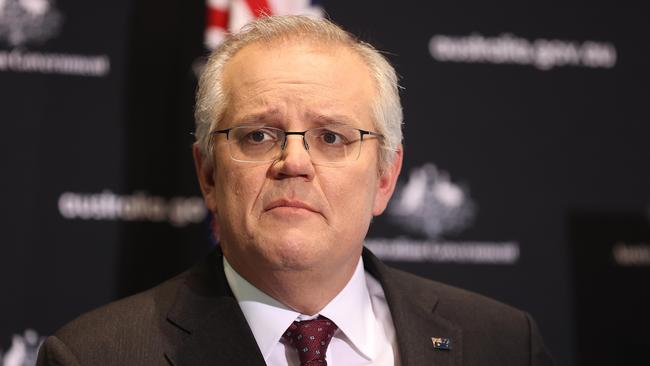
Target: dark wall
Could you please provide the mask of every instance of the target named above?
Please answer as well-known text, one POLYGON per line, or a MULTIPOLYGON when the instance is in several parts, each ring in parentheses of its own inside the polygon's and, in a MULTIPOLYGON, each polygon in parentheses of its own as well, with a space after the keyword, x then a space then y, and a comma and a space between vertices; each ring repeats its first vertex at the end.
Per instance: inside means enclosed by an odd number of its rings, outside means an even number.
MULTIPOLYGON (((391 1, 320 1, 332 20, 383 50, 400 73, 405 119, 405 162, 397 193, 387 213, 373 222, 367 244, 378 255, 399 268, 482 293, 523 309, 533 314, 558 365, 613 363, 624 358, 631 365, 650 360, 638 350, 650 345, 641 330, 648 325, 646 285, 650 277, 650 183, 647 97, 649 51, 644 45, 649 26, 640 7, 563 5, 522 7, 516 3, 395 2, 391 1)), ((2 188, 0 267, 0 352, 10 350, 13 333, 29 341, 28 328, 46 336, 82 312, 149 287, 183 270, 214 245, 209 234, 209 217, 200 200, 191 155, 195 70, 207 52, 203 46, 205 6, 199 2, 140 0, 136 2, 87 3, 60 0, 39 16, 0 12, 0 85, 2 188)))

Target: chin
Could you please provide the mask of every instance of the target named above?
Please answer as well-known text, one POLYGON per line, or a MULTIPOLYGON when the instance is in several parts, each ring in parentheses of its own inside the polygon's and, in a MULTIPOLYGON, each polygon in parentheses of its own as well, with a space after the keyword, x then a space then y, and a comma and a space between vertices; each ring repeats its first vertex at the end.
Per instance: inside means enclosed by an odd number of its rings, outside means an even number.
POLYGON ((282 239, 277 237, 263 245, 266 252, 266 258, 275 269, 296 270, 303 270, 311 268, 321 262, 321 259, 328 249, 322 246, 323 241, 314 240, 314 238, 301 240, 293 237, 282 239))

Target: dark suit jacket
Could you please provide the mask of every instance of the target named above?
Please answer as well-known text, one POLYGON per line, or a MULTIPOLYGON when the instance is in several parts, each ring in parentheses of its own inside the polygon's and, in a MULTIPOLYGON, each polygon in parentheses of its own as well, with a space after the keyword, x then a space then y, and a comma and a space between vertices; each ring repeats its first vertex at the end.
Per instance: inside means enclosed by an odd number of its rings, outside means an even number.
MULTIPOLYGON (((227 283, 223 270, 221 252, 216 250, 192 269, 147 291, 113 303, 81 316, 46 339, 39 353, 37 365, 265 365, 264 361, 251 331, 227 283)), ((546 365, 551 363, 535 324, 528 314, 485 297, 425 279, 387 267, 368 251, 364 250, 364 266, 383 286, 395 325, 399 355, 403 366, 420 365, 434 366, 487 365, 496 366, 519 365, 546 365), (434 348, 431 337, 451 338, 451 351, 434 348)))

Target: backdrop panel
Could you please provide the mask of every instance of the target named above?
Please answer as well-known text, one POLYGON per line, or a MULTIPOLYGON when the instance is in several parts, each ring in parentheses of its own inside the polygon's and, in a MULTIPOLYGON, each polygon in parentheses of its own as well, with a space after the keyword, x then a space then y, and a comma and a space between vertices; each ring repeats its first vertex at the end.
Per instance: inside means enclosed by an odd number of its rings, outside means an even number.
MULTIPOLYGON (((647 93, 649 56, 643 37, 650 33, 641 8, 606 5, 521 6, 515 2, 471 3, 363 1, 302 1, 297 9, 314 13, 319 5, 336 22, 385 51, 400 73, 405 114, 405 163, 396 194, 385 215, 374 219, 366 245, 392 265, 430 278, 471 289, 525 309, 534 316, 558 365, 597 364, 626 355, 628 364, 644 364, 650 359, 640 351, 650 345, 639 329, 648 322, 642 290, 650 277, 648 222, 650 203, 647 93), (603 335, 625 343, 605 355, 598 342, 603 335), (616 309, 620 314, 601 321, 608 309, 616 309)), ((209 216, 201 201, 191 159, 193 99, 197 73, 206 54, 205 30, 230 28, 210 17, 211 8, 200 2, 138 0, 130 5, 112 2, 110 6, 50 0, 37 28, 49 31, 21 38, 14 17, 0 11, 0 100, 2 104, 2 194, 6 204, 2 212, 1 286, 7 293, 0 302, 0 350, 11 350, 13 333, 22 344, 31 344, 28 327, 47 335, 84 310, 149 287, 183 270, 214 245, 209 235, 209 216)), ((289 2, 270 1, 272 13, 289 2)))

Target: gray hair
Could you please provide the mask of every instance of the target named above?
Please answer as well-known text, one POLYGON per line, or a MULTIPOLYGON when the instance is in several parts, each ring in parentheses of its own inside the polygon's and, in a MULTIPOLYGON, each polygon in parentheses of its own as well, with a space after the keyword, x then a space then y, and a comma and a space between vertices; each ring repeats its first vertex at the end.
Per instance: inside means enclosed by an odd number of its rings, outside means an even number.
POLYGON ((227 38, 209 57, 204 70, 200 78, 196 98, 195 118, 196 122, 196 142, 203 157, 207 164, 212 164, 212 154, 211 133, 216 130, 228 103, 228 93, 224 90, 222 74, 225 64, 240 50, 246 46, 257 42, 264 43, 271 41, 301 39, 337 44, 348 47, 359 55, 368 66, 377 88, 377 97, 373 107, 375 129, 384 136, 380 150, 379 168, 382 172, 395 157, 396 152, 402 140, 402 125, 403 117, 399 94, 398 78, 394 69, 383 55, 371 45, 360 40, 328 20, 303 16, 266 16, 258 19, 244 26, 241 31, 227 38))

